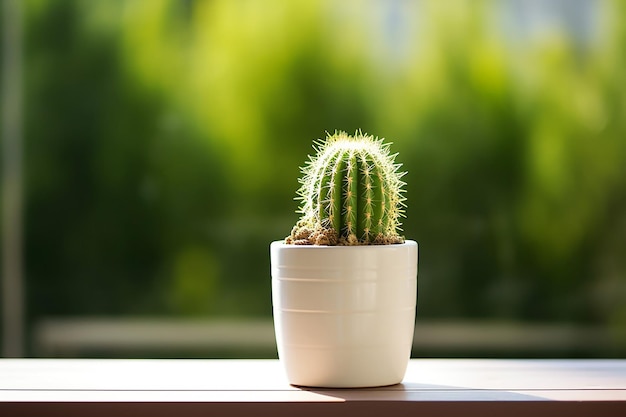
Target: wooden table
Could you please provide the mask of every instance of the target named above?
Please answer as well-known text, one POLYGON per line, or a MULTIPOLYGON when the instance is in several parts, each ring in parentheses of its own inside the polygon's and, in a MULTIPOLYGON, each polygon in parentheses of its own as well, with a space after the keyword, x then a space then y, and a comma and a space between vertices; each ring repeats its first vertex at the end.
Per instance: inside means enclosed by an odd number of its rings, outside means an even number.
POLYGON ((300 388, 288 385, 278 360, 109 360, 73 359, 0 359, 0 416, 163 416, 238 415, 259 416, 368 415, 385 416, 396 415, 437 416, 470 415, 541 416, 626 416, 626 360, 504 360, 418 359, 411 360, 404 382, 394 386, 366 389, 330 389, 300 388))

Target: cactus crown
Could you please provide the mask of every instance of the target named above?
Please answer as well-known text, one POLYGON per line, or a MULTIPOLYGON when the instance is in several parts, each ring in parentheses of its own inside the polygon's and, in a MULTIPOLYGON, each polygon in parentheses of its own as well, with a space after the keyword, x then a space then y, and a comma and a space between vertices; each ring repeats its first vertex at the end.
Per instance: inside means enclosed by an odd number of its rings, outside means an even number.
POLYGON ((404 203, 403 188, 405 184, 401 179, 405 172, 399 172, 400 164, 394 163, 396 154, 390 154, 389 144, 380 139, 357 132, 353 137, 343 132, 337 132, 324 140, 316 142, 314 148, 316 152, 302 169, 301 186, 298 193, 301 203, 300 208, 301 218, 287 238, 285 243, 300 244, 339 245, 357 245, 403 243, 403 238, 397 234, 400 229, 400 218, 403 214, 404 203))

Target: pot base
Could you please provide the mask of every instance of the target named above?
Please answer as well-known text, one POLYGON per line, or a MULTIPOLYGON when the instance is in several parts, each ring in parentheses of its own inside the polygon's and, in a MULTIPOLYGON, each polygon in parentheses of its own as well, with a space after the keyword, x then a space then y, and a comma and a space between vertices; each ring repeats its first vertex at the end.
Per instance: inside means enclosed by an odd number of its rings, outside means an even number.
POLYGON ((394 385, 401 382, 405 374, 406 364, 401 360, 381 361, 381 358, 389 357, 389 352, 385 349, 365 349, 353 348, 340 350, 334 349, 291 349, 282 355, 281 360, 285 366, 288 380, 290 384, 299 386, 325 388, 362 388, 394 385))

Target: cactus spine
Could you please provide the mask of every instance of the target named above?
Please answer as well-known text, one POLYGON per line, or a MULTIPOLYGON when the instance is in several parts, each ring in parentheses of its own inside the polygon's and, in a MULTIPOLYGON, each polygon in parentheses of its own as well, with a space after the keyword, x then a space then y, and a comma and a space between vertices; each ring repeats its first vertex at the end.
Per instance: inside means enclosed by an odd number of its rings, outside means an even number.
POLYGON ((395 154, 390 154, 389 146, 380 139, 358 133, 354 137, 342 132, 337 132, 314 145, 317 155, 309 158, 309 162, 302 170, 303 176, 300 180, 301 188, 297 191, 302 202, 300 207, 301 219, 287 239, 287 243, 308 244, 348 245, 400 243, 404 241, 398 234, 401 224, 399 220, 403 213, 404 204, 403 189, 404 183, 401 179, 405 173, 398 171, 401 164, 395 164, 395 154))

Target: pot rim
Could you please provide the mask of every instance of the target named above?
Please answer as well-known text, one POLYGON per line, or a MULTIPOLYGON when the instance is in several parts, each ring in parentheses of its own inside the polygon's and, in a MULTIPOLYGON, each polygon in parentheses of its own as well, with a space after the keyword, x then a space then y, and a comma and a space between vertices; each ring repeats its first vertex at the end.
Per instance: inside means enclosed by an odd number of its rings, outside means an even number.
POLYGON ((286 244, 284 240, 271 241, 271 246, 277 246, 281 248, 287 248, 295 250, 342 250, 346 251, 363 250, 373 250, 382 249, 384 250, 409 246, 418 246, 418 241, 407 239, 403 243, 384 245, 363 245, 345 246, 333 245, 335 246, 327 245, 300 245, 286 244))

